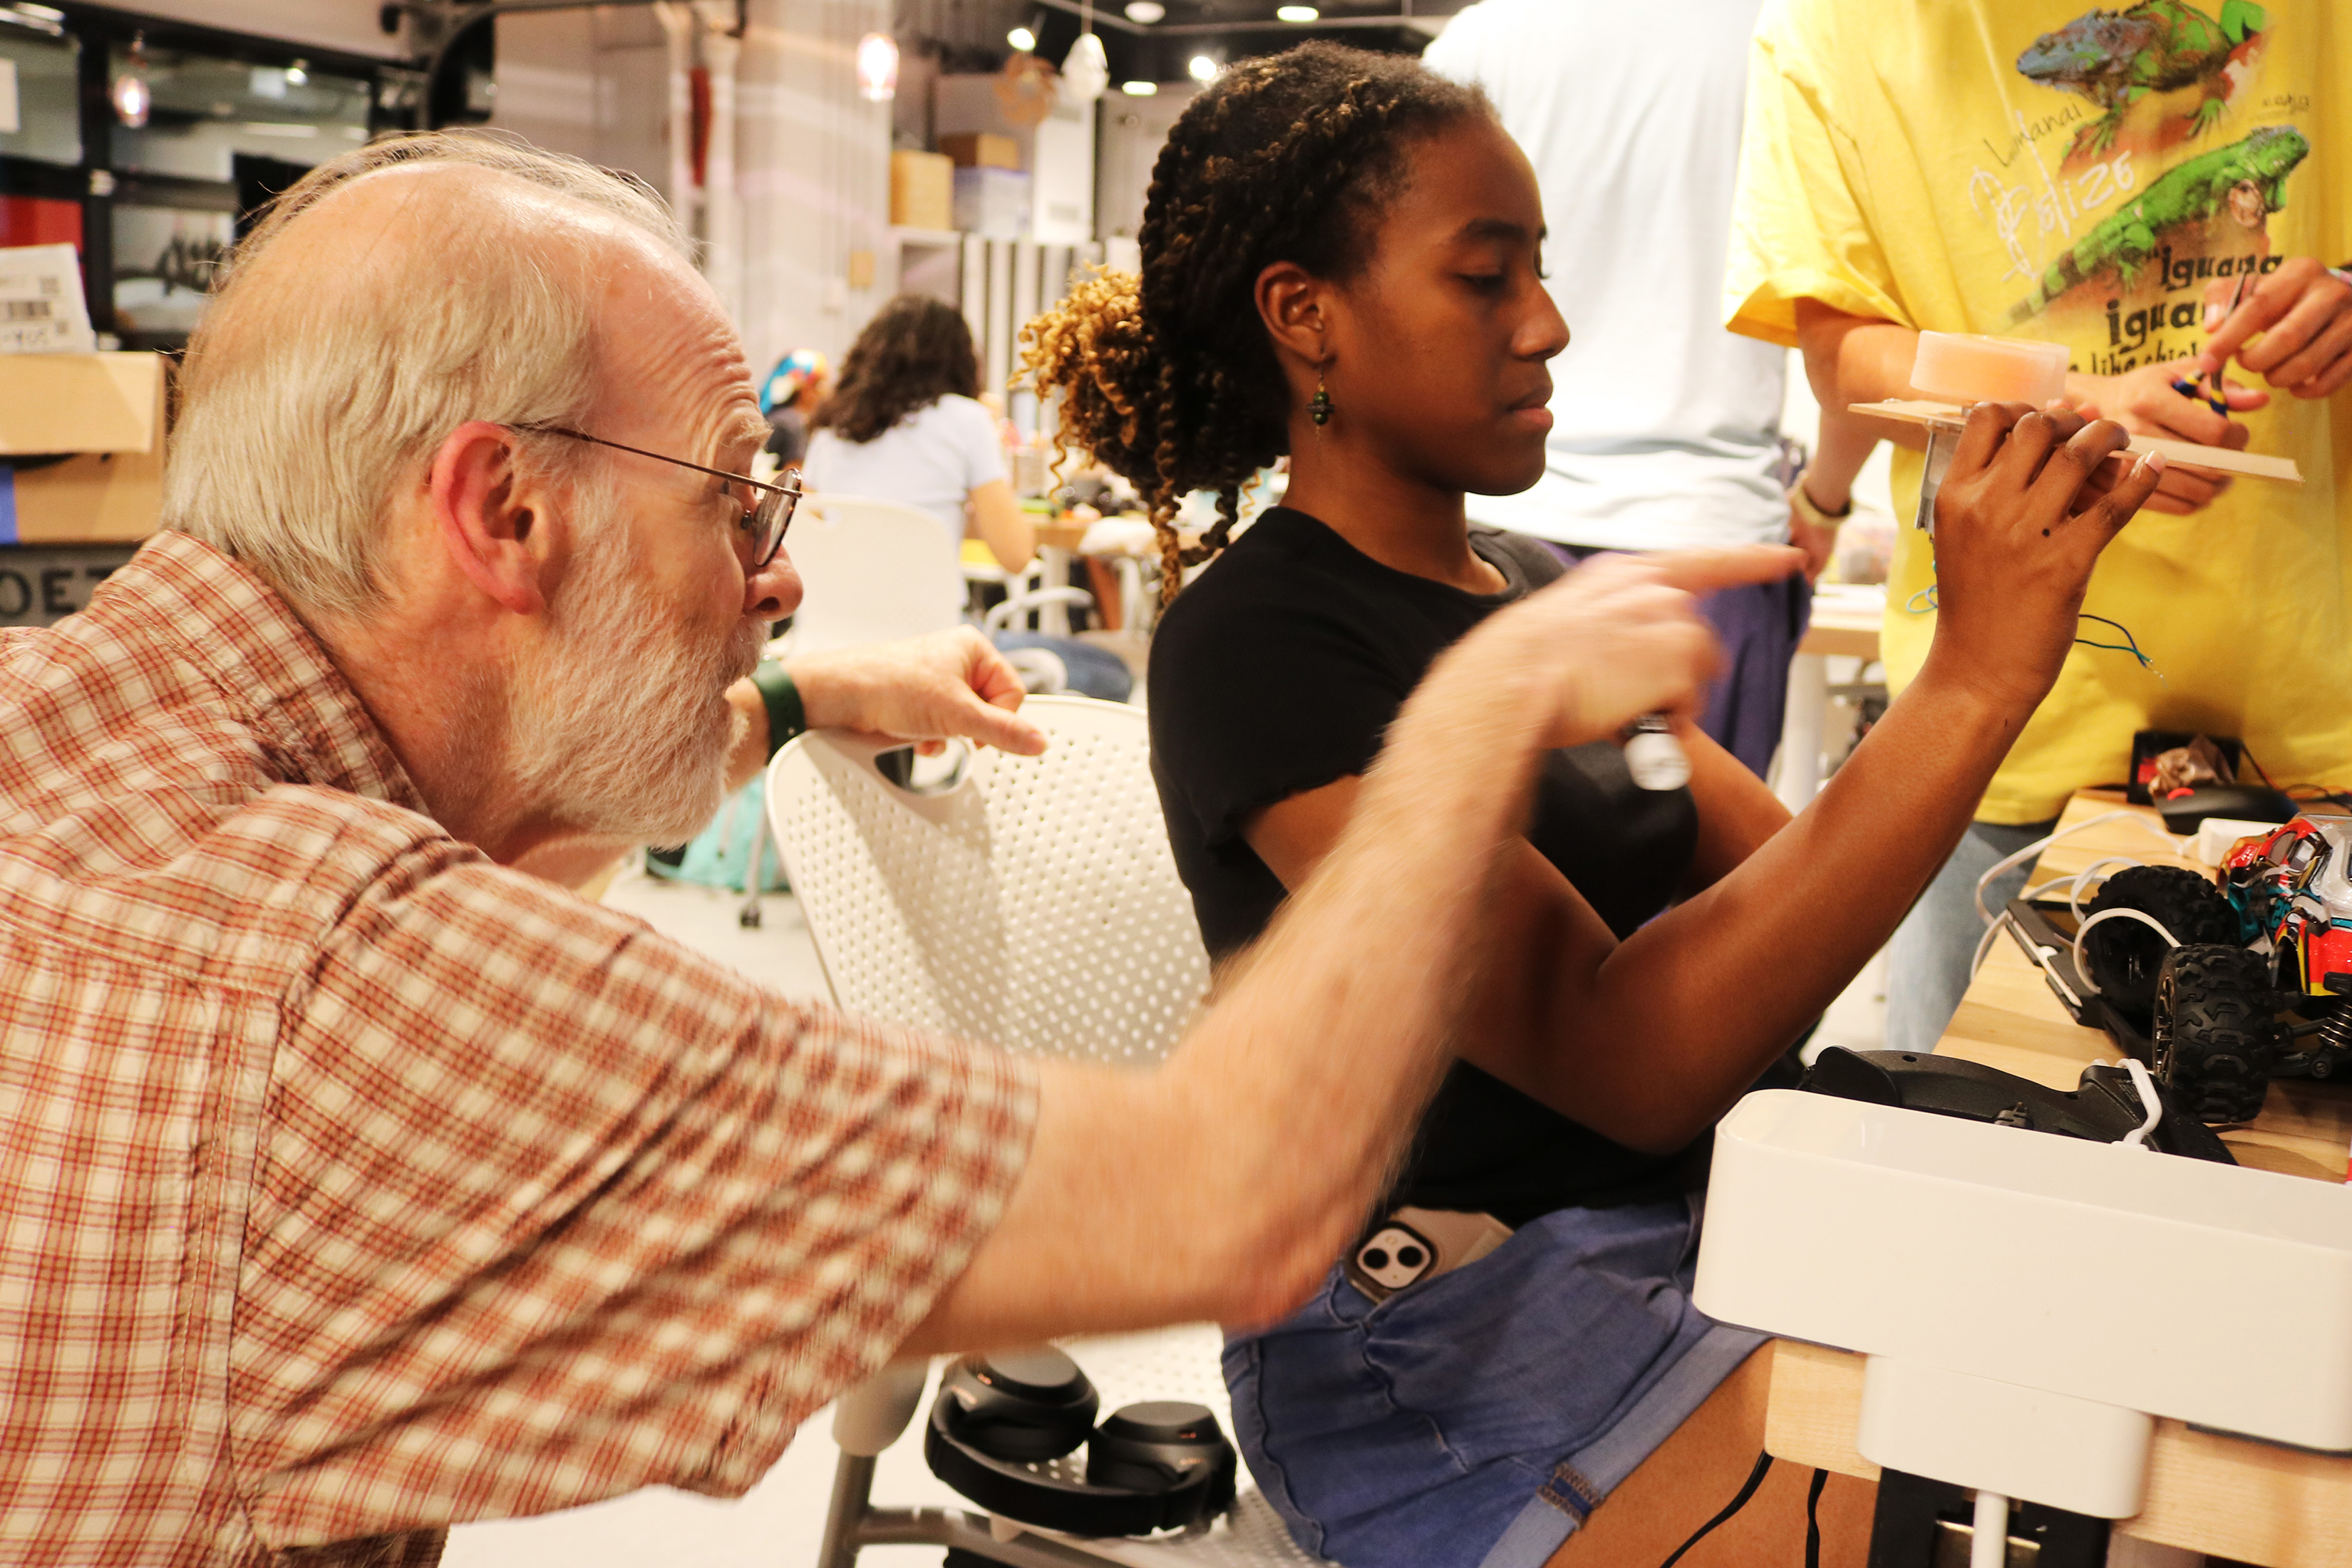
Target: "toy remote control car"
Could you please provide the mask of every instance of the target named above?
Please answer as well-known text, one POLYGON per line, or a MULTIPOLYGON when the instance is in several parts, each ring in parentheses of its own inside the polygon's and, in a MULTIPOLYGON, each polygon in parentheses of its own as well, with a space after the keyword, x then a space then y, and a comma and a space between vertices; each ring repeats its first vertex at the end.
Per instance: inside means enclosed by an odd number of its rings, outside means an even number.
POLYGON ((2144 1051, 2154 1076, 2209 1122, 2244 1121, 2259 1112, 2270 1078, 2352 1079, 2352 816, 2305 816, 2232 847, 2213 881, 2179 867, 2135 867, 2116 873, 2085 906, 2081 950, 2111 1031, 2131 1050, 2138 1026, 2147 1029, 2144 1051), (2132 914, 2090 925, 2110 910, 2132 914))

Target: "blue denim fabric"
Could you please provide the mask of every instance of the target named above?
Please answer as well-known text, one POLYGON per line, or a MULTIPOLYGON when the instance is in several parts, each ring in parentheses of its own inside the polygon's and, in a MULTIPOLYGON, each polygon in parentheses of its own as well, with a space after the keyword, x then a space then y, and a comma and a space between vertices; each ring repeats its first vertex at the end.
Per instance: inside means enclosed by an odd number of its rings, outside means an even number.
POLYGON ((1061 658, 1067 674, 1069 691, 1105 700, 1126 702, 1132 694, 1133 674, 1116 654, 1076 638, 1018 631, 1004 631, 992 634, 992 644, 1001 650, 1040 647, 1061 658))
MULTIPOLYGON (((1885 1048, 1921 1054, 1932 1053, 1959 1004, 1970 980, 1969 964, 1986 930, 1975 909, 1975 882, 1993 865, 2054 830, 2055 821, 2018 826, 1975 822, 1894 933, 1888 952, 1885 1048)), ((2024 889, 2029 868, 2021 864, 2000 876, 1986 889, 1986 907, 1996 913, 2024 889)))
POLYGON ((1291 1318, 1261 1333, 1230 1339, 1223 1354, 1237 1438, 1256 1481, 1304 1550, 1360 1568, 1534 1568, 1747 1357, 1763 1337, 1715 1324, 1690 1305, 1699 1205, 1679 1200, 1603 1209, 1564 1209, 1528 1224, 1488 1257, 1374 1305, 1335 1269, 1317 1296, 1291 1318))

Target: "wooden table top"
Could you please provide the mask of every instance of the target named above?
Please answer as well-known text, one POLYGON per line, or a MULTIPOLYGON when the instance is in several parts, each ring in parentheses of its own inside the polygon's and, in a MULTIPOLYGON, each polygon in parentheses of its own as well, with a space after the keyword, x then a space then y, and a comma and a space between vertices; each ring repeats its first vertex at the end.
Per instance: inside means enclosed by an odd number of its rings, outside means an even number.
MULTIPOLYGON (((2352 1562, 2352 1456, 2324 1456, 2158 1420, 2143 1512, 2116 1525, 2121 1533, 2274 1568, 2339 1568, 2352 1562)), ((2074 1025, 2035 969, 2005 933, 1995 943, 1938 1047, 1939 1052, 1975 1060, 2058 1088, 2074 1088, 2084 1065, 2119 1055, 2109 1036, 2074 1025)), ((1864 1363, 1861 1355, 1785 1341, 1777 1344, 1765 1447, 1779 1458, 1874 1479, 1878 1469, 1855 1449, 1864 1363)), ((2242 1165, 2341 1183, 2352 1133, 2352 1087, 2273 1081, 2258 1121, 2222 1134, 2242 1165)), ((2116 855, 2207 869, 2168 851, 2165 842, 2131 821, 2116 821, 2062 840, 2043 854, 2031 882, 2081 869, 2100 856, 2116 855)), ((2260 1324, 2181 1325, 2182 1354, 2193 1354, 2200 1333, 2298 1333, 2292 1303, 2283 1303, 2275 1321, 2260 1324)), ((2084 791, 2068 805, 2061 826, 2125 806, 2120 795, 2084 791)), ((2155 812, 2132 808, 2151 824, 2155 812)))
POLYGON ((1802 654, 1855 657, 1867 662, 1879 658, 1880 636, 1885 611, 1884 589, 1870 591, 1842 584, 1822 584, 1813 597, 1808 630, 1798 649, 1802 654))

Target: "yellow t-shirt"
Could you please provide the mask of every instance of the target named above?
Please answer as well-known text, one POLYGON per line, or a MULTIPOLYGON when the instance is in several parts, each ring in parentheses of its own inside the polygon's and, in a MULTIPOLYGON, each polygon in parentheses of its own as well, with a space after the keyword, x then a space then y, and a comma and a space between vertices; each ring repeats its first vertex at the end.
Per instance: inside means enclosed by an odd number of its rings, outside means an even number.
MULTIPOLYGON (((1796 299, 1914 328, 2063 342, 2078 372, 2108 374, 2198 352, 2207 285, 2301 255, 2341 266, 2352 256, 2352 164, 2334 136, 2352 132, 2352 12, 2335 0, 2156 0, 2121 11, 2095 11, 2085 0, 1768 0, 1758 26, 1727 290, 1732 329, 1793 344, 1796 299)), ((2337 465, 2352 458, 2352 389, 2318 402, 2282 395, 2248 416, 2252 450, 2294 458, 2305 478, 2300 487, 2242 478, 2213 506, 2185 518, 2143 512, 2104 553, 2084 607, 2129 627, 2161 678, 2125 654, 2077 647, 1978 808, 1980 820, 2018 824, 2053 816, 2074 788, 2126 775, 2132 731, 2144 727, 2240 735, 2276 782, 2352 784, 2352 489, 2337 486, 2337 465)), ((1899 529, 1883 646, 1897 689, 1924 662, 1935 617, 1906 608, 1934 578, 1928 535, 1911 528, 1921 458, 1898 448, 1894 479, 1899 529)), ((2111 629, 2085 622, 2084 636, 2116 642, 2111 629)))

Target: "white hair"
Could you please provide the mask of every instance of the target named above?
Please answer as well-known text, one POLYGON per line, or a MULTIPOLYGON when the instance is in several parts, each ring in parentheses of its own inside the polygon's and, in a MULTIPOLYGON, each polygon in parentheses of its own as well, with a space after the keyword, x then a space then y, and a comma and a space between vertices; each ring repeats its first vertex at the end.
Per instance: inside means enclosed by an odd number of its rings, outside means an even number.
MULTIPOLYGON (((621 219, 690 261, 688 245, 662 200, 632 177, 492 134, 462 132, 387 138, 321 165, 279 196, 215 281, 215 298, 186 353, 165 481, 162 524, 205 540, 251 566, 301 609, 360 620, 383 604, 385 510, 400 486, 415 482, 449 432, 472 419, 517 426, 581 422, 594 407, 598 380, 593 302, 577 259, 542 244, 494 201, 477 202, 441 234, 401 233, 347 269, 262 265, 310 210, 351 183, 384 170, 422 165, 470 165, 621 219)), ((557 437, 526 442, 552 471, 576 475, 585 456, 557 437)))

